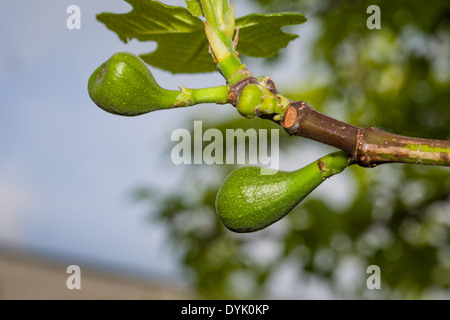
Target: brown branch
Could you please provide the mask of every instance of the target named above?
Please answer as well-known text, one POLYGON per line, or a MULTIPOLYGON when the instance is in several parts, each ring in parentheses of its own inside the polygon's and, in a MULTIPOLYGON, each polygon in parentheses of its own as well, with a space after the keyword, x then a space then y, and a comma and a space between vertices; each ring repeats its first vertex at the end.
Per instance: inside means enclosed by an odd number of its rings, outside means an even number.
POLYGON ((304 137, 330 145, 345 151, 349 154, 353 162, 364 167, 372 167, 384 163, 409 163, 444 166, 450 166, 450 141, 416 138, 397 135, 371 127, 367 128, 362 128, 348 124, 325 115, 317 111, 301 100, 291 103, 284 115, 281 125, 289 134, 304 137))

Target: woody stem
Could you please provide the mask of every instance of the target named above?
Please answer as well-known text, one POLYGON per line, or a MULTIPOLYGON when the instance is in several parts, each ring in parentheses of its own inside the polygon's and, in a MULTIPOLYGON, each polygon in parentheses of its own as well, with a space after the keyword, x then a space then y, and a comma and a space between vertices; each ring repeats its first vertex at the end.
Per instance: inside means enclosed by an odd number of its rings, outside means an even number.
POLYGON ((345 151, 349 154, 352 162, 364 167, 371 167, 385 163, 408 163, 443 166, 450 166, 450 141, 427 139, 403 136, 390 133, 373 127, 363 128, 351 125, 327 116, 313 109, 304 101, 291 102, 284 115, 281 125, 290 134, 304 137, 330 145, 345 151))

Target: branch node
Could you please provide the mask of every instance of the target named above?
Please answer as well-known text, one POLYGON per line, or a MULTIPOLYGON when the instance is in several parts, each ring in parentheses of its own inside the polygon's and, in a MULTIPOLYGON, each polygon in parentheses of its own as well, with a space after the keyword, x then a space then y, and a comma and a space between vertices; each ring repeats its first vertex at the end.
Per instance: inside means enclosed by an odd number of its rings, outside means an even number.
POLYGON ((258 82, 256 78, 252 76, 250 72, 245 69, 240 69, 239 72, 248 72, 249 76, 245 78, 240 80, 232 85, 229 92, 228 98, 228 102, 234 106, 236 107, 240 96, 245 87, 251 84, 258 84, 258 82))

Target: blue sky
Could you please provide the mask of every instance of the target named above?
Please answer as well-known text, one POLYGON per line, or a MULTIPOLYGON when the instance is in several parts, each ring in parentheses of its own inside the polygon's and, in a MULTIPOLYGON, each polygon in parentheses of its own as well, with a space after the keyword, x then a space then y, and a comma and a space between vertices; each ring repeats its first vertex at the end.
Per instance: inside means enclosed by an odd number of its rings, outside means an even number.
MULTIPOLYGON (((142 116, 129 118, 108 114, 94 105, 87 93, 87 81, 94 69, 116 52, 127 51, 139 54, 150 52, 157 46, 153 43, 123 42, 94 18, 100 12, 127 12, 131 7, 123 0, 71 1, 43 0, 39 1, 3 1, 0 16, 0 37, 3 43, 0 55, 0 245, 13 245, 39 252, 43 251, 68 259, 68 264, 81 264, 87 261, 117 269, 141 271, 145 274, 172 279, 178 276, 177 255, 166 244, 168 239, 162 226, 150 224, 146 215, 147 209, 136 205, 130 199, 130 189, 140 185, 154 185, 169 191, 181 176, 186 167, 172 165, 169 153, 164 152, 171 143, 170 138, 172 131, 184 125, 183 119, 204 112, 213 112, 215 116, 235 116, 235 110, 228 106, 217 107, 203 106, 190 109, 156 112, 142 116), (81 30, 69 30, 66 26, 67 6, 77 4, 81 10, 81 30)), ((172 89, 178 86, 205 87, 223 84, 223 80, 218 73, 194 75, 174 75, 152 68, 150 69, 161 86, 172 89)), ((285 82, 297 74, 299 41, 293 41, 289 67, 282 72, 285 82)), ((242 2, 235 6, 238 17, 249 12, 248 6, 242 2)), ((318 148, 304 163, 324 154, 322 149, 318 148)), ((276 82, 282 77, 275 70, 266 69, 276 82)), ((342 193, 336 192, 331 201, 343 200, 342 193)), ((335 189, 334 183, 329 182, 325 188, 335 189)), ((258 70, 258 63, 254 62, 253 70, 258 70)), ((308 39, 307 25, 303 35, 308 39)), ((342 183, 342 178, 336 178, 336 184, 342 183)), ((184 1, 170 1, 181 5, 184 1)))
MULTIPOLYGON (((150 52, 155 44, 142 44, 134 42, 125 45, 111 32, 95 20, 95 15, 103 11, 126 12, 131 7, 123 1, 7 1, 2 7, 0 32, 3 43, 0 53, 0 147, 0 244, 13 245, 29 248, 117 267, 143 270, 163 276, 173 276, 177 269, 173 254, 164 245, 166 239, 161 226, 152 226, 146 219, 146 211, 132 203, 129 197, 130 189, 138 185, 156 184, 164 188, 177 179, 179 173, 162 149, 170 142, 170 132, 180 124, 176 121, 178 114, 171 114, 172 122, 166 127, 168 113, 155 113, 148 116, 127 118, 111 115, 97 108, 89 98, 86 87, 88 78, 95 68, 117 51, 150 52), (81 30, 70 30, 66 28, 67 8, 71 4, 77 4, 81 10, 81 30), (169 167, 171 177, 161 177, 169 167)), ((159 70, 152 70, 162 85, 175 86, 187 76, 177 77, 159 70)), ((213 81, 210 74, 189 81, 213 81)))

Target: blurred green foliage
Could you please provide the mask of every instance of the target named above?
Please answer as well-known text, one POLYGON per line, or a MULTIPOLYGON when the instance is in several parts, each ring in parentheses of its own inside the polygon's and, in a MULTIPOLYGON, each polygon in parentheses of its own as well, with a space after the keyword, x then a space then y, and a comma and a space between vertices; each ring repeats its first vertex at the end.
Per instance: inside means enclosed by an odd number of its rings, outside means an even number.
MULTIPOLYGON (((217 191, 226 175, 233 169, 233 165, 187 166, 179 189, 170 194, 162 194, 151 187, 136 188, 134 195, 140 201, 148 201, 153 220, 168 227, 172 244, 181 254, 186 277, 199 297, 209 299, 238 298, 334 298, 369 299, 386 298, 407 299, 450 298, 450 169, 415 165, 387 164, 371 169, 353 166, 342 173, 349 182, 349 196, 345 205, 334 205, 324 197, 324 193, 310 195, 289 215, 274 225, 257 233, 235 234, 225 229, 216 216, 214 204, 217 191), (368 265, 379 265, 381 272, 381 290, 369 290, 366 286, 368 265)), ((291 79, 296 85, 278 89, 287 97, 306 101, 320 111, 359 126, 374 126, 403 135, 450 140, 450 3, 445 1, 376 1, 381 10, 381 30, 369 30, 366 26, 368 1, 332 1, 254 0, 259 12, 278 12, 291 10, 305 14, 315 30, 316 36, 310 47, 300 47, 310 53, 306 70, 297 70, 304 80, 291 79)), ((224 131, 230 128, 278 128, 274 123, 260 119, 246 120, 237 114, 232 121, 203 122, 204 130, 211 126, 224 131)), ((290 137, 280 131, 281 158, 297 153, 297 158, 308 157, 308 147, 313 145, 302 138, 290 137)), ((290 67, 282 54, 270 63, 285 69, 290 67)))

